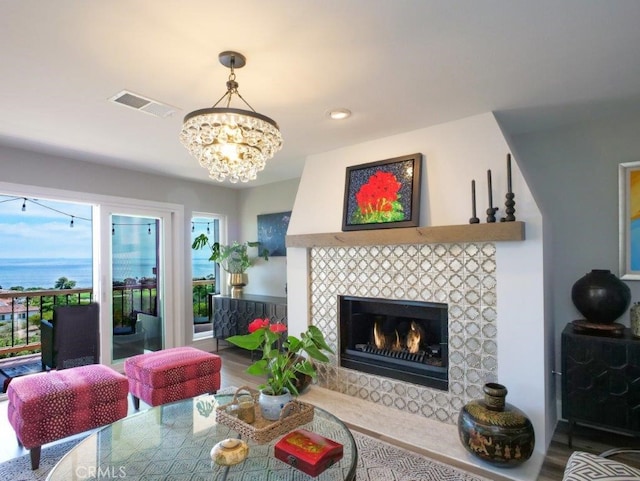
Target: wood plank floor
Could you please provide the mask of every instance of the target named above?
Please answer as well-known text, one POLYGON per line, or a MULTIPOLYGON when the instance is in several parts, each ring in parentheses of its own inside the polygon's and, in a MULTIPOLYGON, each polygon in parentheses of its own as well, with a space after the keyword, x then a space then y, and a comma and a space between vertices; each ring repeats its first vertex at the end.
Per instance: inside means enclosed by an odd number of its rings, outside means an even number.
MULTIPOLYGON (((566 423, 560 423, 555 433, 537 481, 561 481, 564 469, 568 458, 575 449, 598 454, 614 447, 632 447, 640 449, 640 440, 626 436, 601 431, 581 426, 576 427, 573 438, 573 449, 569 448, 567 442, 567 428, 566 423)), ((246 366, 251 362, 247 352, 233 348, 225 348, 221 348, 219 353, 223 358, 222 387, 249 385, 253 387, 256 383, 256 378, 245 373, 246 366)), ((7 420, 7 404, 5 396, 0 404, 0 462, 19 456, 28 452, 18 446, 12 429, 7 420)), ((618 459, 640 468, 640 458, 627 457, 620 456, 618 459)))

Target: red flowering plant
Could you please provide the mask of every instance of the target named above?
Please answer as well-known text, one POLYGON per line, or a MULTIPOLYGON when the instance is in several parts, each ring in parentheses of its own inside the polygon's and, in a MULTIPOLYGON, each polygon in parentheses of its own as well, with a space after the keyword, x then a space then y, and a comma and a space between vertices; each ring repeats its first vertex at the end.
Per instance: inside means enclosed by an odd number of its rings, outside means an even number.
POLYGON ((370 177, 367 183, 361 186, 355 196, 358 208, 353 214, 352 221, 359 224, 368 223, 380 223, 400 221, 404 220, 405 216, 402 205, 399 200, 400 198, 399 191, 402 185, 397 179, 395 175, 389 172, 379 171, 370 177))
POLYGON ((288 327, 281 323, 270 323, 269 319, 262 319, 258 318, 251 322, 248 327, 249 334, 232 336, 226 339, 230 343, 248 350, 262 350, 262 357, 247 368, 246 372, 253 375, 266 376, 267 382, 258 387, 266 390, 268 394, 279 395, 284 393, 285 387, 294 396, 299 394, 295 384, 296 374, 308 375, 315 379, 317 375, 312 359, 327 363, 329 359, 323 351, 333 353, 332 349, 327 345, 322 333, 316 326, 309 326, 307 331, 302 333, 300 338, 291 335, 283 336, 288 327), (305 352, 308 358, 299 354, 305 352))

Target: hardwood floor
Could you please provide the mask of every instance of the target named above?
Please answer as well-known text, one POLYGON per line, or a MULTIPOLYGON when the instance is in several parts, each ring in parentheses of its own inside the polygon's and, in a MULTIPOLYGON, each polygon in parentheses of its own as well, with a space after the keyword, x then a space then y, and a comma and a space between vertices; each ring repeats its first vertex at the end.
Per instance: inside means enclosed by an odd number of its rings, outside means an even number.
MULTIPOLYGON (((573 449, 569 448, 567 444, 567 423, 560 423, 555 433, 537 481, 561 481, 567 460, 574 450, 579 450, 598 454, 614 447, 631 447, 640 448, 640 440, 626 436, 601 431, 581 426, 576 427, 573 438, 573 449)), ((222 382, 221 387, 256 385, 256 378, 243 372, 251 361, 247 352, 235 348, 221 347, 219 353, 223 358, 222 382)), ((0 404, 0 462, 25 454, 28 452, 17 445, 15 435, 7 420, 7 404, 5 396, 0 404)), ((618 460, 640 467, 640 458, 618 456, 618 460)), ((130 404, 130 413, 135 412, 130 404)))

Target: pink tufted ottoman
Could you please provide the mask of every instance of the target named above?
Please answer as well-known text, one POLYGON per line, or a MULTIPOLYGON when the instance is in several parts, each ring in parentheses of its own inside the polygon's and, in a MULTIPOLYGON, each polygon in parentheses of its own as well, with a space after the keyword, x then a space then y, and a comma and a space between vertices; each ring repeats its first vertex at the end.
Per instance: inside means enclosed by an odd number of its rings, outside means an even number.
POLYGON ((16 433, 19 443, 30 450, 31 465, 34 470, 39 466, 42 445, 59 439, 112 423, 126 416, 128 409, 128 381, 125 376, 104 365, 95 364, 55 371, 27 375, 13 379, 8 388, 8 418, 16 433))
POLYGON ((124 368, 129 381, 129 388, 133 398, 134 406, 138 410, 140 398, 152 407, 208 393, 215 393, 220 387, 221 357, 192 347, 178 347, 137 355, 126 359, 124 368))

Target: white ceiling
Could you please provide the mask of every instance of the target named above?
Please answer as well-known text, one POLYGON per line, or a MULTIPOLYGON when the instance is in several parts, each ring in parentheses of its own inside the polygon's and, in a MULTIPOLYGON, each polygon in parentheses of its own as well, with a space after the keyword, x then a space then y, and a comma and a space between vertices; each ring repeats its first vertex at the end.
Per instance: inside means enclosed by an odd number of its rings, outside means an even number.
POLYGON ((0 2, 0 143, 143 171, 215 183, 178 142, 183 115, 193 110, 212 106, 224 93, 228 70, 218 63, 218 52, 235 49, 247 56, 247 66, 236 71, 240 92, 255 110, 279 122, 285 145, 254 183, 235 186, 254 186, 300 176, 307 155, 494 110, 510 131, 516 133, 640 107, 640 0, 230 0, 4 0, 0 2), (109 98, 125 89, 179 109, 172 117, 159 118, 108 102, 109 98), (354 111, 349 121, 328 121, 326 110, 342 106, 354 111))

